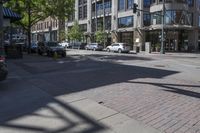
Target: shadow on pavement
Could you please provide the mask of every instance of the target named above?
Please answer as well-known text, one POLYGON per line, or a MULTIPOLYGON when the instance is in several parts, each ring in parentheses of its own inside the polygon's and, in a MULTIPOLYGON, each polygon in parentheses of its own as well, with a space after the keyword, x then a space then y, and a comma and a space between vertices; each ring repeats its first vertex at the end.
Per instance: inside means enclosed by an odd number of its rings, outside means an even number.
POLYGON ((200 87, 200 85, 193 85, 179 84, 175 84, 159 83, 143 82, 132 81, 128 81, 128 83, 141 84, 147 84, 156 86, 164 88, 163 90, 169 92, 178 94, 188 96, 195 98, 200 98, 200 93, 190 90, 184 89, 186 87, 190 87, 199 89, 200 87))
POLYGON ((13 78, 10 76, 7 81, 0 83, 0 128, 7 130, 11 132, 16 131, 23 132, 21 131, 41 132, 48 133, 46 132, 57 133, 63 132, 82 133, 92 133, 108 129, 106 126, 98 123, 94 120, 68 104, 62 102, 53 98, 55 97, 73 93, 110 85, 120 83, 139 78, 162 78, 166 76, 178 73, 177 71, 172 71, 152 68, 144 67, 123 65, 110 62, 102 62, 91 59, 85 58, 77 60, 63 60, 63 63, 58 63, 57 61, 43 58, 42 60, 37 60, 37 57, 30 57, 32 60, 27 59, 18 61, 17 60, 8 62, 11 72, 19 76, 18 78, 13 78), (77 129, 81 129, 81 131, 76 131, 77 129))

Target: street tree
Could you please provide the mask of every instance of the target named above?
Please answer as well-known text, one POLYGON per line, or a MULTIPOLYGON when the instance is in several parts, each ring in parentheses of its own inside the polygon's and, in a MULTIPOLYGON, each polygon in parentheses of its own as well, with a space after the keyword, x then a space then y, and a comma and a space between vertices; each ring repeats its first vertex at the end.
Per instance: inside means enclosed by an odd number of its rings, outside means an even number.
POLYGON ((105 42, 106 34, 102 29, 101 27, 95 34, 96 40, 98 43, 104 44, 105 42))
POLYGON ((69 36, 70 40, 75 41, 81 41, 83 34, 80 29, 78 22, 79 21, 75 21, 73 26, 68 32, 68 38, 69 36))
POLYGON ((43 5, 42 4, 41 6, 42 2, 41 0, 11 0, 7 2, 5 6, 9 7, 10 8, 14 11, 18 13, 22 16, 22 19, 20 21, 16 21, 15 24, 21 26, 27 32, 28 40, 28 51, 30 54, 31 38, 31 27, 39 21, 45 19, 47 17, 45 13, 44 13, 42 9, 44 9, 43 5))
POLYGON ((44 8, 43 7, 43 12, 48 16, 50 16, 55 19, 58 19, 59 24, 58 28, 60 29, 58 29, 59 35, 59 41, 61 41, 63 39, 63 35, 64 31, 63 33, 65 26, 65 22, 75 11, 74 7, 75 3, 75 0, 41 0, 42 4, 44 8))
MULTIPOLYGON (((38 21, 43 20, 49 16, 60 20, 58 21, 60 22, 58 27, 60 27, 62 27, 60 25, 63 25, 67 17, 68 18, 74 11, 74 0, 11 0, 5 5, 10 8, 11 8, 16 12, 22 15, 22 20, 18 22, 16 22, 16 24, 21 26, 27 31, 28 39, 28 50, 30 53, 31 39, 31 27, 38 22, 38 21)), ((59 28, 59 31, 63 31, 61 30, 63 29, 59 28)), ((59 32, 60 35, 61 32, 59 32)))

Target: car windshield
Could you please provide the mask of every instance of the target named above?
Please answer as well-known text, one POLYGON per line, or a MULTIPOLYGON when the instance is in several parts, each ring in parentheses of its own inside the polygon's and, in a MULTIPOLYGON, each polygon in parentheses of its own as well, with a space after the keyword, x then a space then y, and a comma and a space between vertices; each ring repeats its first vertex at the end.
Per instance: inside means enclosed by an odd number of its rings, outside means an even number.
POLYGON ((47 43, 47 45, 52 47, 55 46, 59 46, 59 44, 55 42, 51 42, 47 43))

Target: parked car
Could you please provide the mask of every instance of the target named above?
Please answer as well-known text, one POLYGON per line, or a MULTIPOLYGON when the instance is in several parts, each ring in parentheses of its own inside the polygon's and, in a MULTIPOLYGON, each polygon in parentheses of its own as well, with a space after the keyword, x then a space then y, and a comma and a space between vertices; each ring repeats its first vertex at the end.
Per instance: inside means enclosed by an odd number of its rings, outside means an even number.
POLYGON ((125 43, 115 43, 111 44, 111 45, 106 47, 106 49, 108 52, 112 51, 120 53, 124 52, 128 53, 130 51, 131 47, 131 46, 125 43))
POLYGON ((58 53, 56 54, 63 56, 61 57, 65 57, 66 55, 66 51, 64 47, 58 44, 60 43, 56 42, 38 42, 38 48, 37 50, 39 55, 47 54, 47 56, 53 56, 55 52, 56 53, 58 53))
POLYGON ((85 47, 86 50, 92 50, 96 51, 97 50, 103 50, 103 48, 104 48, 102 44, 96 43, 89 43, 91 44, 87 44, 85 47))
POLYGON ((86 43, 78 42, 72 42, 74 43, 70 43, 70 48, 77 49, 85 49, 86 43))
POLYGON ((58 44, 60 44, 60 45, 66 48, 70 48, 68 47, 70 46, 68 42, 64 41, 58 44))
POLYGON ((5 80, 7 76, 8 72, 7 66, 5 62, 4 50, 3 52, 3 50, 5 49, 0 48, 0 81, 5 80))
POLYGON ((36 42, 32 42, 31 45, 31 53, 37 53, 38 46, 36 42))

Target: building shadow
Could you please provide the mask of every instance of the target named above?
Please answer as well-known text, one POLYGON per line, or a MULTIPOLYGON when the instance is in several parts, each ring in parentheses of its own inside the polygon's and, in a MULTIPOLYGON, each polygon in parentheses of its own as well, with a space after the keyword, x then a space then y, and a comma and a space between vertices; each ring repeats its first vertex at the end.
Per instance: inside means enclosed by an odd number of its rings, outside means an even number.
POLYGON ((191 88, 200 89, 200 85, 195 85, 179 84, 175 84, 163 83, 159 83, 145 82, 131 81, 127 81, 128 83, 141 84, 147 84, 159 87, 161 87, 163 91, 165 91, 178 94, 181 95, 183 95, 195 98, 200 98, 200 94, 199 92, 191 91, 193 90, 183 89, 183 88, 187 87, 191 88))
POLYGON ((99 61, 89 58, 67 59, 60 63, 56 60, 51 60, 48 58, 43 58, 38 60, 37 57, 29 57, 32 59, 25 58, 25 60, 13 60, 7 61, 11 72, 7 81, 0 83, 0 128, 7 129, 13 131, 25 131, 51 133, 67 132, 86 133, 93 133, 109 129, 105 125, 101 124, 89 116, 84 114, 79 110, 76 109, 69 104, 56 100, 55 97, 61 96, 73 93, 85 91, 114 84, 121 83, 140 78, 154 78, 158 79, 178 73, 177 71, 166 70, 144 67, 123 65, 118 63, 99 61), (52 121, 61 121, 61 127, 52 128, 57 125, 56 122, 50 123, 52 121), (36 124, 26 123, 30 118, 31 115, 31 121, 36 124), (51 112, 49 117, 45 111, 51 112), (12 73, 16 74, 18 77, 13 77, 12 73), (75 117, 70 117, 66 114, 71 114, 75 117), (73 131, 79 129, 80 125, 81 131, 73 131), (44 113, 40 113, 43 109, 44 113), (45 119, 51 119, 49 121, 45 119), (73 120, 80 119, 77 121, 73 120))

